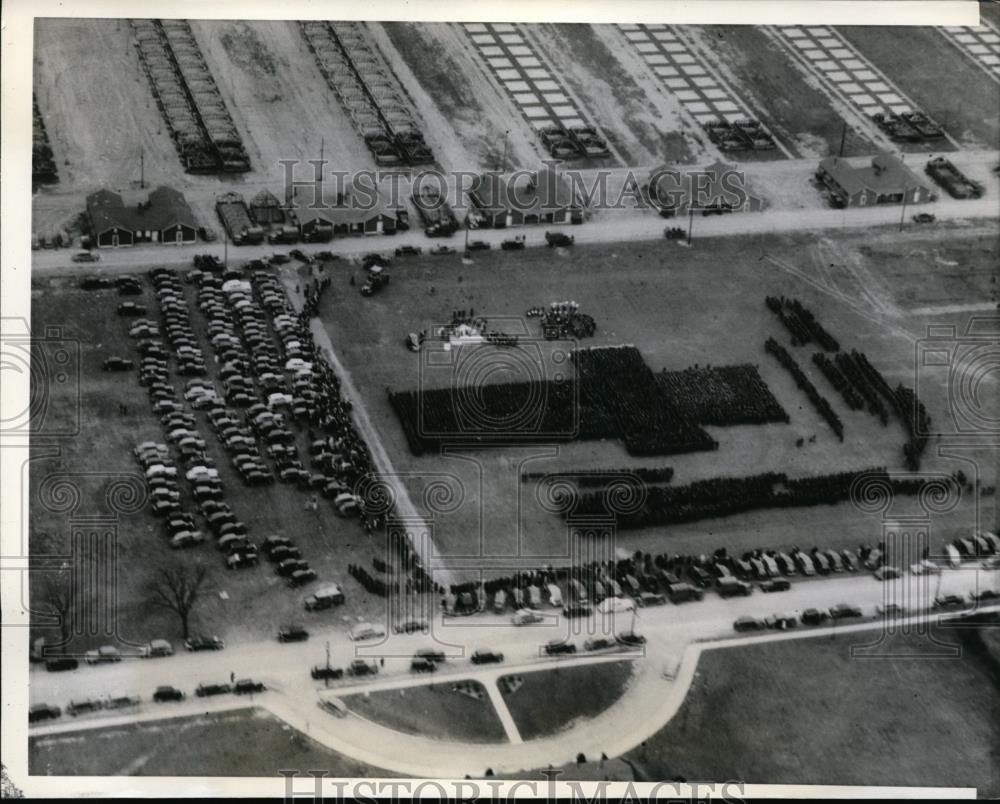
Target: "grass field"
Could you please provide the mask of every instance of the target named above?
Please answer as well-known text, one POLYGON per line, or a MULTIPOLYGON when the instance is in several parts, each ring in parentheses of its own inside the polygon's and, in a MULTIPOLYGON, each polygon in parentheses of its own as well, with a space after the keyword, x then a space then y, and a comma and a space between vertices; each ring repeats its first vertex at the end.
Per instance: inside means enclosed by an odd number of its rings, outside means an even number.
POLYGON ((394 730, 444 740, 481 743, 506 742, 506 734, 484 689, 481 698, 477 699, 452 689, 452 682, 346 696, 342 699, 349 710, 367 719, 394 730))
MULTIPOLYGON (((812 364, 810 348, 794 347, 795 357, 845 422, 845 442, 841 445, 778 363, 762 350, 768 336, 787 342, 787 334, 763 304, 764 295, 792 295, 801 299, 845 348, 862 349, 891 383, 914 384, 914 347, 928 323, 954 323, 962 330, 969 315, 912 313, 911 306, 983 302, 998 251, 994 226, 950 229, 947 241, 937 231, 876 229, 869 232, 705 240, 688 251, 650 243, 576 247, 570 252, 479 253, 471 266, 454 257, 399 262, 387 292, 362 302, 344 277, 336 277, 332 295, 321 314, 399 472, 409 474, 415 503, 420 507, 427 473, 450 473, 463 494, 453 512, 435 518, 437 547, 448 554, 565 556, 570 548, 563 525, 540 507, 533 488, 517 484, 520 472, 671 465, 677 485, 708 477, 772 470, 804 475, 882 465, 893 471, 902 469, 903 430, 898 420, 884 427, 868 413, 850 411, 812 364), (404 333, 447 323, 453 310, 473 308, 498 328, 538 335, 537 319, 523 319, 525 309, 564 298, 574 299, 597 320, 598 333, 581 346, 634 344, 654 371, 698 365, 753 364, 791 418, 790 424, 709 429, 722 446, 715 452, 641 459, 627 455, 618 441, 575 442, 557 447, 457 451, 454 455, 413 457, 387 399, 386 388, 442 387, 453 377, 421 368, 421 357, 404 349, 404 333)), ((855 547, 861 538, 878 540, 881 522, 844 505, 767 513, 618 535, 624 549, 700 551, 725 543, 730 549, 814 543, 855 547)), ((456 378, 507 360, 492 347, 474 347, 451 354, 456 378)), ((966 507, 934 526, 939 534, 972 525, 966 507)), ((947 388, 940 387, 925 400, 933 418, 947 414, 947 388)), ((928 460, 925 469, 955 470, 957 462, 928 460)), ((542 355, 551 355, 551 343, 537 345, 542 355)))
MULTIPOLYGON (((992 660, 967 646, 981 636, 970 629, 941 635, 949 643, 965 641, 963 658, 932 660, 917 654, 927 637, 900 637, 891 647, 910 654, 899 658, 850 658, 851 638, 798 640, 704 652, 693 685, 680 711, 664 729, 624 757, 635 763, 643 779, 669 779, 679 775, 690 781, 738 780, 750 783, 934 786, 975 786, 982 798, 1000 795, 1000 674, 995 653, 992 660)), ((995 647, 996 627, 981 632, 995 647)))
POLYGON ((611 706, 624 694, 632 673, 632 662, 624 661, 579 667, 558 668, 554 670, 528 673, 518 676, 516 686, 505 686, 516 677, 505 675, 499 682, 501 692, 523 739, 534 739, 555 734, 602 712, 611 706))
POLYGON ((968 56, 949 43, 943 35, 933 28, 904 26, 889 28, 873 26, 838 27, 841 33, 928 114, 935 118, 964 148, 995 148, 1000 138, 1000 94, 996 86, 968 56))
POLYGON ((33 738, 29 739, 29 770, 32 775, 102 776, 109 775, 170 776, 249 776, 276 777, 281 769, 295 768, 304 776, 309 769, 326 769, 331 777, 395 776, 392 772, 368 766, 327 749, 262 710, 252 709, 209 715, 33 738))

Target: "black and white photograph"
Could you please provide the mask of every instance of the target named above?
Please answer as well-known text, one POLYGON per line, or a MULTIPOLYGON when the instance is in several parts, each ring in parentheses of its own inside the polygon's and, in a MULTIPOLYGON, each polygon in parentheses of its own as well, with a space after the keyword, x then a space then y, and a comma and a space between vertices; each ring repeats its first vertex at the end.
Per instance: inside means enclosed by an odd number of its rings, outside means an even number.
POLYGON ((775 797, 1000 797, 1000 2, 947 2, 375 3, 12 2, 3 5, 3 261, 0 453, 2 484, 3 796, 232 796, 503 799, 516 795, 600 803, 775 797))

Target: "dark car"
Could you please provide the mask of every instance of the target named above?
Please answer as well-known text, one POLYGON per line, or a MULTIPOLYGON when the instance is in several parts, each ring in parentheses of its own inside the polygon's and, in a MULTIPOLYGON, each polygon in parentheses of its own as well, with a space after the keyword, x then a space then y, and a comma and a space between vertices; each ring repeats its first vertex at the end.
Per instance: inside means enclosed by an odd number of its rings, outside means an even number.
POLYGON ((309 632, 300 625, 289 625, 279 630, 278 635, 279 642, 289 642, 306 641, 309 637, 309 632))
POLYGON ((435 662, 426 657, 418 656, 414 656, 411 661, 410 668, 412 672, 435 672, 437 668, 435 662))
POLYGON ((40 721, 60 718, 62 713, 58 706, 53 706, 46 704, 40 704, 29 708, 28 715, 29 724, 40 721))
POLYGON ((233 686, 233 692, 238 695, 250 694, 262 692, 266 689, 263 683, 254 681, 251 679, 238 679, 233 686))
POLYGON ((786 591, 790 589, 791 583, 786 579, 776 579, 764 582, 758 585, 762 592, 768 593, 786 591))
POLYGON ((196 689, 196 696, 201 697, 206 697, 224 694, 229 694, 232 690, 231 686, 225 682, 220 684, 200 684, 196 689))
POLYGON ((592 613, 592 608, 588 605, 584 603, 566 604, 563 609, 563 613, 565 617, 570 618, 589 617, 592 613))
POLYGON ((289 558, 291 559, 282 560, 275 569, 275 574, 288 578, 295 572, 308 569, 308 562, 301 559, 289 558))
POLYGON ((840 603, 830 608, 829 613, 832 619, 838 619, 857 618, 862 616, 862 612, 860 608, 846 603, 840 603))
POLYGON ((318 577, 316 571, 311 568, 307 568, 294 571, 286 582, 289 587, 293 588, 297 588, 307 584, 313 581, 318 577))
POLYGON ((618 644, 629 647, 636 647, 645 644, 646 639, 643 635, 632 632, 626 632, 622 633, 616 634, 615 638, 618 644))
POLYGON ((545 653, 549 655, 572 654, 576 653, 576 645, 573 643, 565 642, 561 640, 550 640, 544 647, 545 653))
POLYGON ((710 588, 713 584, 713 577, 706 569, 696 566, 691 566, 688 573, 692 581, 698 586, 704 588, 710 588))
POLYGON ((343 668, 337 668, 326 666, 314 666, 311 670, 311 676, 313 679, 320 680, 328 679, 333 680, 341 678, 344 674, 343 668))
POLYGON ((219 637, 215 636, 208 637, 204 636, 197 636, 186 639, 185 643, 185 648, 190 651, 215 650, 221 650, 224 646, 224 642, 219 637))
POLYGON ((737 619, 734 623, 734 629, 738 632, 742 632, 763 630, 766 626, 764 621, 749 616, 745 616, 737 619))
POLYGON ((800 619, 804 625, 821 625, 828 617, 827 613, 811 607, 803 612, 800 619))
POLYGON ((593 638, 585 641, 584 645, 584 649, 589 652, 597 651, 615 647, 616 643, 612 640, 607 638, 593 638))
POLYGON ((350 664, 347 671, 349 675, 354 676, 374 675, 378 673, 378 665, 373 662, 370 663, 363 659, 355 659, 350 664))
POLYGON ((119 357, 110 357, 105 360, 102 365, 102 369, 107 372, 118 371, 125 371, 133 369, 135 365, 132 360, 119 357))
POLYGON ((396 625, 393 628, 394 633, 410 634, 418 632, 427 633, 430 627, 428 621, 421 619, 410 619, 396 625))
POLYGON ((68 657, 56 657, 45 660, 46 671, 53 672, 57 672, 73 670, 77 669, 79 663, 76 658, 68 657))
POLYGON ((96 712, 103 708, 101 700, 87 699, 82 700, 71 700, 66 710, 68 714, 74 717, 81 714, 86 714, 96 712))
POLYGON ((503 654, 487 649, 477 649, 472 654, 470 659, 473 664, 477 664, 499 663, 503 662, 504 658, 503 654))
POLYGON ((424 658, 437 663, 443 663, 446 659, 444 652, 438 649, 432 648, 421 648, 415 652, 414 657, 424 658))
POLYGON ((153 700, 156 702, 179 701, 183 700, 185 696, 183 692, 171 686, 159 686, 153 694, 153 700))
POLYGON ((467 249, 468 251, 491 250, 491 244, 485 241, 479 240, 473 240, 468 243, 467 249))
POLYGON ((954 594, 940 596, 935 598, 933 605, 933 609, 944 609, 948 610, 965 608, 966 604, 963 598, 954 594))

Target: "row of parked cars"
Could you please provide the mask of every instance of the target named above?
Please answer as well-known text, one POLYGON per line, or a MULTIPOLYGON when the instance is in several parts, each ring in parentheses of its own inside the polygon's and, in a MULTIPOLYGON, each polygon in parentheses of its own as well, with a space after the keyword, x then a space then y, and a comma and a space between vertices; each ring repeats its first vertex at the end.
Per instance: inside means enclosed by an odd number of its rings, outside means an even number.
MULTIPOLYGON (((65 710, 66 714, 75 717, 80 715, 112 710, 133 709, 141 705, 142 699, 137 694, 85 699, 71 700, 65 710)), ((236 680, 233 684, 200 684, 195 692, 198 697, 204 697, 230 693, 240 695, 264 692, 267 687, 262 683, 249 678, 236 680)), ((39 704, 29 708, 29 723, 33 723, 60 718, 64 712, 59 706, 39 704)), ((187 694, 172 686, 157 686, 150 699, 156 703, 176 702, 185 700, 187 694)))

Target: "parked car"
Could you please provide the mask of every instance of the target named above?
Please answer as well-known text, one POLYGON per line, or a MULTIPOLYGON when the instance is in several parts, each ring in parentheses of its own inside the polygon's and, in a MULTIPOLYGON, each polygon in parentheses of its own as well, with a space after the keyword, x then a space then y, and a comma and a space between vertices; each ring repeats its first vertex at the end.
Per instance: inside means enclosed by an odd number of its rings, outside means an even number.
POLYGON ((574 603, 563 606, 563 615, 568 618, 574 618, 587 617, 592 614, 592 609, 587 603, 574 603))
POLYGON ((358 642, 381 638, 385 636, 385 630, 380 626, 365 622, 353 627, 349 633, 349 638, 353 641, 358 642))
POLYGON ((146 645, 143 651, 143 655, 148 658, 157 657, 164 657, 173 655, 174 651, 172 644, 166 640, 158 639, 152 641, 146 645))
POLYGON ((311 667, 311 677, 316 680, 335 680, 341 678, 344 674, 343 668, 337 668, 321 665, 311 667))
POLYGON ((474 664, 502 663, 504 659, 504 654, 488 649, 477 649, 471 654, 470 661, 474 664))
POLYGON ((316 611, 329 608, 335 605, 339 605, 345 603, 345 597, 339 586, 332 584, 317 589, 313 594, 306 597, 304 601, 304 606, 307 611, 316 611))
POLYGON ((100 700, 90 699, 84 699, 82 700, 71 700, 66 710, 68 714, 75 717, 81 714, 87 714, 99 711, 104 707, 100 700))
POLYGON ((769 629, 784 630, 798 626, 798 620, 794 614, 776 614, 764 618, 764 626, 769 629))
POLYGON ((70 657, 54 657, 46 660, 45 665, 48 672, 59 672, 73 670, 77 669, 78 665, 78 659, 70 657))
POLYGON ((699 601, 703 599, 704 591, 689 584, 682 583, 674 585, 670 589, 668 595, 672 603, 677 604, 690 601, 699 601))
POLYGON ((185 642, 185 648, 190 651, 215 650, 221 650, 224 646, 224 642, 219 637, 215 636, 208 637, 204 636, 189 637, 185 642))
POLYGON ((614 640, 607 638, 592 638, 585 641, 584 648, 586 651, 591 652, 613 648, 617 645, 614 640))
POLYGON ((427 633, 430 627, 428 621, 421 619, 412 619, 401 622, 393 627, 394 633, 401 634, 409 634, 418 632, 427 633))
POLYGON ((411 659, 410 668, 412 672, 435 672, 437 668, 435 662, 425 657, 416 656, 411 659))
POLYGON ((349 665, 347 671, 348 675, 355 676, 374 675, 378 673, 378 665, 374 662, 369 662, 363 659, 355 659, 349 665))
POLYGON ((933 605, 933 609, 944 610, 948 610, 961 609, 966 607, 966 603, 964 599, 958 595, 952 594, 947 594, 935 598, 933 605))
POLYGON ((307 584, 313 581, 318 577, 316 571, 310 568, 295 570, 285 583, 292 588, 297 588, 307 584))
POLYGON ((748 616, 744 616, 737 619, 734 623, 734 629, 738 632, 743 632, 761 630, 766 628, 764 621, 748 616))
POLYGON ((617 633, 615 637, 617 643, 623 646, 630 647, 636 647, 645 644, 646 639, 643 635, 632 632, 617 633))
POLYGON ((92 252, 83 251, 75 254, 71 257, 71 261, 75 263, 91 263, 100 261, 100 255, 92 252))
POLYGON ((289 642, 306 641, 309 637, 308 631, 300 625, 289 625, 280 629, 278 633, 278 641, 284 643, 289 642))
POLYGON ((719 581, 718 593, 722 597, 741 596, 746 596, 751 594, 753 589, 752 585, 745 581, 733 579, 729 581, 719 581))
POLYGON ((413 656, 426 658, 433 662, 440 663, 444 662, 446 659, 444 652, 436 648, 419 648, 413 656))
POLYGON ((91 665, 103 663, 113 663, 121 661, 121 654, 116 646, 106 645, 94 650, 87 651, 85 658, 87 663, 91 665))
POLYGON ((882 581, 897 579, 901 576, 901 572, 898 568, 885 565, 876 568, 873 574, 877 580, 882 581))
POLYGON ((572 654, 576 653, 576 645, 570 642, 566 642, 561 639, 552 640, 545 644, 544 648, 546 655, 551 655, 572 654))
POLYGON ((880 604, 875 608, 878 614, 886 618, 892 618, 904 616, 906 612, 905 608, 899 604, 891 603, 880 604))
POLYGON ((845 603, 840 603, 830 608, 829 611, 831 618, 836 619, 858 618, 862 616, 862 610, 858 607, 845 603))
POLYGON ((245 678, 243 679, 238 679, 233 686, 233 692, 238 695, 259 693, 265 691, 265 686, 262 682, 257 682, 251 679, 245 678))
POLYGON ((786 591, 790 589, 791 583, 786 579, 780 578, 763 582, 759 585, 760 591, 767 593, 786 591))
POLYGON ((809 625, 813 626, 820 625, 829 617, 827 613, 814 608, 809 608, 804 611, 801 616, 801 622, 805 625, 809 625))
POLYGON ((60 707, 46 704, 39 704, 29 708, 28 713, 28 717, 29 723, 39 722, 45 720, 56 719, 61 717, 62 712, 60 707))
POLYGON ((538 612, 532 609, 520 609, 515 613, 511 619, 512 624, 516 626, 521 626, 535 624, 543 621, 544 617, 538 612))
POLYGON ((207 697, 224 694, 228 694, 233 690, 229 683, 211 684, 205 684, 203 683, 198 685, 195 692, 197 697, 207 697))
POLYGON ((154 702, 180 701, 186 697, 183 692, 171 686, 158 686, 153 695, 154 702))

